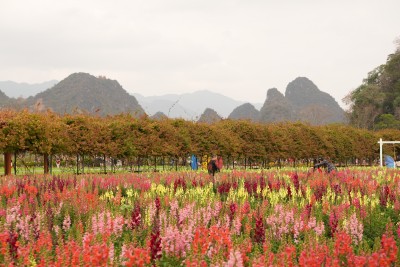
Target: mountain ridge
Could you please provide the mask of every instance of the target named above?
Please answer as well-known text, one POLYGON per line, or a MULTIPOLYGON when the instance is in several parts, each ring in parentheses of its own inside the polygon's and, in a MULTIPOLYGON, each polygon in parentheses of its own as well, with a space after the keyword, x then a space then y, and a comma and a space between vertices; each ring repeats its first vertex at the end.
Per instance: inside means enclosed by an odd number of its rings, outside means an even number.
POLYGON ((59 82, 56 80, 51 80, 40 83, 34 83, 32 84, 23 82, 21 83, 8 80, 9 81, 0 81, 0 90, 4 93, 10 98, 27 98, 31 96, 33 96, 50 88, 59 82))
MULTIPOLYGON (((205 113, 215 112, 220 119, 241 119, 264 123, 280 121, 304 121, 313 124, 322 124, 345 121, 344 111, 330 94, 322 91, 310 80, 305 77, 298 77, 287 84, 285 95, 276 88, 267 89, 266 99, 263 104, 255 104, 237 100, 209 90, 199 90, 191 93, 177 94, 166 94, 158 96, 146 96, 136 93, 128 93, 117 81, 101 76, 96 77, 87 73, 73 73, 52 87, 33 96, 16 101, 4 94, 0 96, 0 107, 8 107, 14 105, 21 108, 26 107, 33 109, 50 109, 59 113, 82 112, 97 113, 103 115, 127 112, 141 114, 145 113, 149 116, 158 118, 166 116, 170 118, 181 118, 197 122, 205 113)), ((217 117, 214 113, 211 117, 217 117)))
MULTIPOLYGON (((134 93, 133 94, 138 100, 141 105, 148 114, 152 115, 159 111, 160 111, 172 118, 181 118, 191 120, 197 120, 206 108, 210 108, 216 111, 222 118, 227 118, 234 109, 239 106, 246 103, 245 101, 239 101, 227 96, 207 90, 199 90, 191 93, 177 94, 168 94, 156 96, 144 96, 140 94, 134 93)), ((262 103, 254 103, 252 105, 261 107, 262 103)))
POLYGON ((112 80, 102 76, 96 77, 87 73, 80 72, 71 74, 51 88, 26 99, 25 105, 32 109, 39 107, 43 109, 49 108, 58 113, 86 112, 93 113, 97 113, 101 115, 116 114, 125 112, 140 115, 145 113, 134 96, 130 95, 116 80, 112 80))
POLYGON ((263 106, 260 111, 260 122, 301 121, 310 123, 314 125, 318 125, 334 123, 345 123, 346 121, 345 112, 331 95, 322 91, 309 79, 305 77, 298 77, 287 84, 285 95, 284 95, 275 88, 268 89, 267 98, 263 106))

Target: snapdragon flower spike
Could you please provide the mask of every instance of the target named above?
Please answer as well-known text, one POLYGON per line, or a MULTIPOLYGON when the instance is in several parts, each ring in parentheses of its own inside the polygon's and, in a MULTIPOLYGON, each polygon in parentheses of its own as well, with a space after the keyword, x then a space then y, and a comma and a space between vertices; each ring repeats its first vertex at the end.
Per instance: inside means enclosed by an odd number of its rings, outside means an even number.
POLYGON ((160 211, 161 205, 159 197, 156 197, 155 202, 156 210, 156 214, 154 218, 153 228, 152 228, 150 240, 150 251, 151 261, 155 266, 155 261, 161 258, 162 255, 161 246, 160 223, 160 211))
POLYGON ((314 190, 314 194, 316 201, 321 201, 323 196, 326 192, 327 190, 325 186, 324 185, 320 185, 314 190))
POLYGON ((255 227, 254 241, 257 243, 261 244, 264 243, 265 239, 265 230, 263 221, 262 216, 258 215, 255 219, 256 220, 255 227))
POLYGON ((390 191, 389 187, 386 185, 381 189, 381 193, 379 198, 380 200, 380 204, 382 207, 386 207, 387 205, 389 195, 390 191))
POLYGON ((231 186, 232 185, 228 182, 224 182, 220 184, 217 189, 218 193, 222 194, 226 194, 229 193, 231 186))
POLYGON ((159 213, 161 207, 161 203, 159 197, 155 197, 157 198, 155 200, 156 212, 159 213))
POLYGON ((235 203, 231 203, 229 207, 230 211, 229 216, 230 226, 232 226, 232 222, 234 218, 236 210, 237 210, 237 204, 235 203))
POLYGON ((299 191, 300 187, 299 178, 297 173, 296 173, 292 175, 291 178, 296 191, 297 192, 299 191))
POLYGON ((150 245, 150 252, 151 262, 154 264, 156 260, 160 259, 162 255, 161 246, 161 239, 159 227, 158 223, 156 222, 153 227, 151 234, 150 245))
POLYGON ((307 219, 309 219, 311 215, 312 208, 312 204, 310 203, 306 205, 305 208, 305 214, 307 219))
POLYGON ((338 218, 335 211, 334 211, 330 214, 329 219, 329 224, 331 228, 331 234, 333 237, 337 229, 338 225, 338 218))
POLYGON ((18 258, 18 234, 12 231, 9 231, 7 241, 9 245, 9 252, 12 258, 15 260, 18 258))
POLYGON ((184 178, 180 178, 179 176, 179 178, 174 180, 174 191, 175 193, 177 189, 180 185, 185 192, 186 189, 186 180, 185 182, 184 178))
POLYGON ((263 191, 266 186, 266 182, 264 177, 262 175, 259 179, 261 191, 262 189, 263 191))
POLYGON ((137 204, 133 210, 131 214, 131 220, 130 225, 132 230, 136 228, 140 225, 141 221, 141 209, 139 204, 137 204))
POLYGON ((287 195, 288 199, 291 199, 292 198, 292 194, 290 185, 288 185, 287 188, 287 195))

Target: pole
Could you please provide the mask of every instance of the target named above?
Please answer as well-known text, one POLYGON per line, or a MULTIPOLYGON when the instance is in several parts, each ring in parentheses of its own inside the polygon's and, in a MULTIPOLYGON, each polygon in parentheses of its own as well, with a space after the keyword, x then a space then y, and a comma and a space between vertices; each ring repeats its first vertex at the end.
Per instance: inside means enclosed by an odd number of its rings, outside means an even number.
POLYGON ((383 141, 381 137, 378 143, 380 144, 380 165, 382 168, 383 164, 383 148, 382 150, 383 144, 400 144, 400 141, 383 141))

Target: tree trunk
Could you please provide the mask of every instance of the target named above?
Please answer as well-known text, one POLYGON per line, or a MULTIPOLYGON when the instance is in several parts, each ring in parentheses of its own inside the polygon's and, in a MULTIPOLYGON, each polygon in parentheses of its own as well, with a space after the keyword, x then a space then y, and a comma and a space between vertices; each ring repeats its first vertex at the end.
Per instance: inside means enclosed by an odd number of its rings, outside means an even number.
POLYGON ((77 154, 76 162, 76 166, 77 170, 76 171, 78 176, 79 174, 79 154, 77 154))
POLYGON ((104 174, 108 173, 107 172, 106 161, 106 156, 107 155, 103 154, 103 160, 104 170, 104 174))
POLYGON ((18 174, 17 173, 17 163, 16 165, 17 157, 17 153, 14 153, 14 160, 13 165, 14 163, 13 167, 14 165, 14 175, 18 174))
POLYGON ((53 160, 53 156, 51 153, 49 156, 49 170, 50 174, 53 174, 53 165, 52 164, 53 160))
POLYGON ((44 164, 44 174, 49 174, 49 156, 46 152, 43 156, 44 164))
POLYGON ((4 175, 11 175, 12 166, 12 162, 11 157, 12 157, 11 153, 4 153, 4 175))
POLYGON ((84 155, 82 155, 82 174, 84 174, 84 155))

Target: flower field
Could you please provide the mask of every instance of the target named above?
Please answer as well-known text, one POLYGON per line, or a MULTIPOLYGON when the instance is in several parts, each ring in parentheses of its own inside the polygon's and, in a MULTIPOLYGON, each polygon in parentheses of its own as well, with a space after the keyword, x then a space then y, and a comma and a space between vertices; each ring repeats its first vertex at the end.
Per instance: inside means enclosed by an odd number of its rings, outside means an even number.
POLYGON ((273 170, 253 172, 223 172, 216 175, 215 180, 204 173, 187 172, 107 175, 0 177, 0 266, 269 266, 400 266, 399 254, 400 236, 400 171, 374 168, 341 170, 333 174, 303 170, 273 170))

